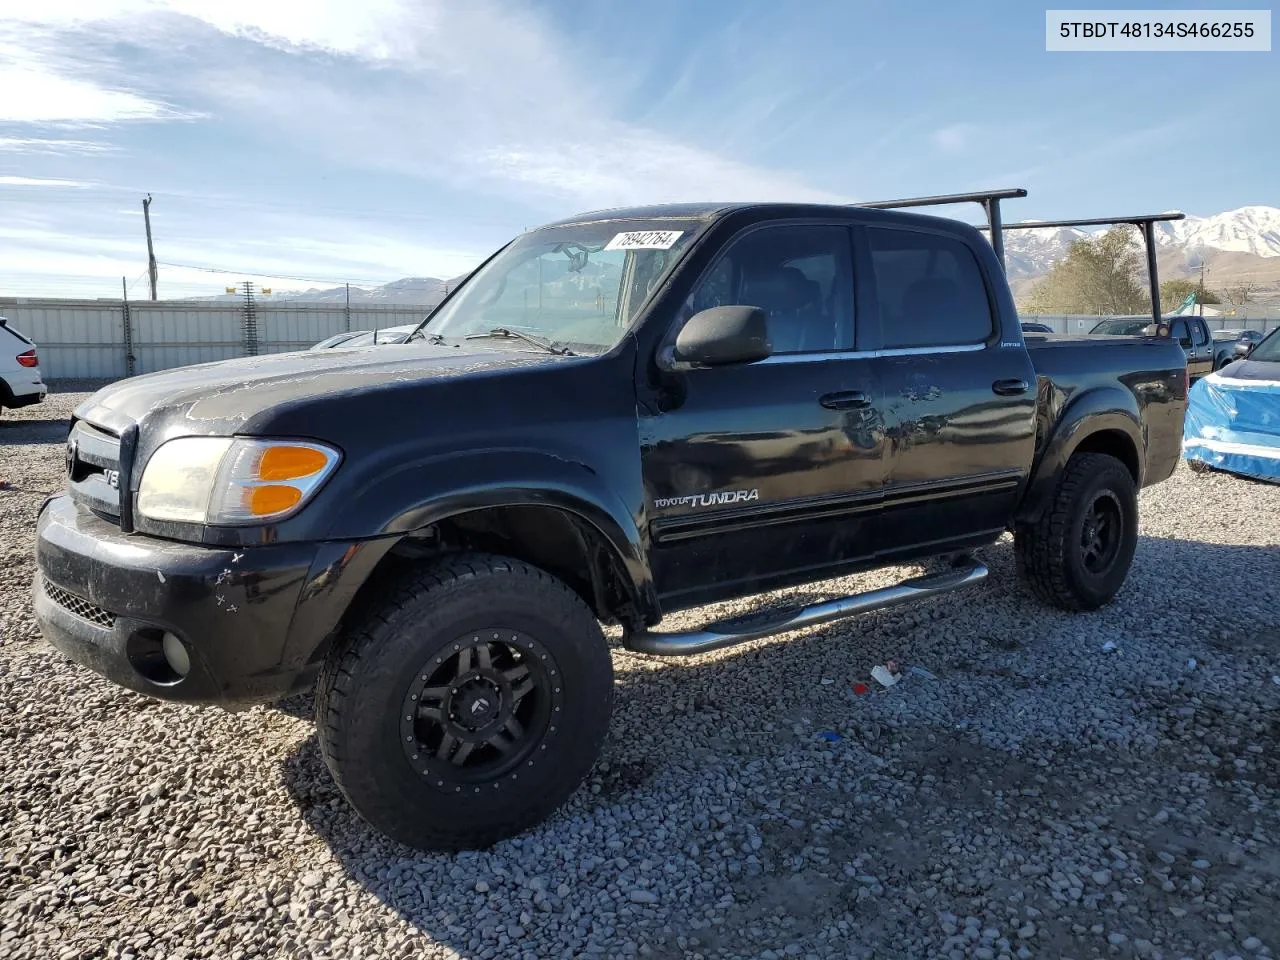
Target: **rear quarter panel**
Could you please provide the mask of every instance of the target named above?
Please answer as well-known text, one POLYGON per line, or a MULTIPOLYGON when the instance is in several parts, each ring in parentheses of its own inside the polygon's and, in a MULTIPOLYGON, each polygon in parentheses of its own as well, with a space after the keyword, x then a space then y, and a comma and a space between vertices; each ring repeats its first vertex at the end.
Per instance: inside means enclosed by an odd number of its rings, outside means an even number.
POLYGON ((1020 519, 1037 517, 1066 461, 1089 437, 1105 430, 1125 435, 1137 451, 1137 479, 1140 486, 1155 484, 1171 476, 1181 454, 1182 424, 1187 402, 1186 358, 1176 341, 1165 339, 1105 339, 1053 337, 1029 341, 1027 345, 1037 376, 1037 438, 1032 480, 1020 519))

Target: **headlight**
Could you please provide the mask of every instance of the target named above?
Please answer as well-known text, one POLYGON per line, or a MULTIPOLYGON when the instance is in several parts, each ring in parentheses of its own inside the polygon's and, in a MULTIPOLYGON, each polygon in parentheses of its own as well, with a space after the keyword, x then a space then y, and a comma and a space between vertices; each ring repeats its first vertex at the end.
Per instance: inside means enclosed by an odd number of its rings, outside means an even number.
POLYGON ((144 470, 138 492, 138 511, 149 519, 220 525, 240 525, 279 520, 299 510, 335 469, 341 456, 334 448, 304 441, 190 437, 167 441, 153 453, 144 470))

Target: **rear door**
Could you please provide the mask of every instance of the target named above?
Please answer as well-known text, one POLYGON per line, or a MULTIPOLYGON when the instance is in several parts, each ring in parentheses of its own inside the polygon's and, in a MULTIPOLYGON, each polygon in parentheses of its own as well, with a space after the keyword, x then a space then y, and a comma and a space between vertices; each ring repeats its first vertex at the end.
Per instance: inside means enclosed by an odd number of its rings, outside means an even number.
POLYGON ((692 370, 679 375, 661 409, 640 409, 641 454, 655 584, 667 610, 828 575, 874 557, 877 545, 875 520, 883 479, 883 436, 878 418, 881 395, 871 355, 856 353, 850 232, 847 223, 765 223, 740 232, 711 264, 680 311, 677 324, 712 306, 753 305, 766 311, 773 355, 757 363, 692 370))
POLYGON ((1002 342, 992 285, 1004 277, 987 276, 969 244, 952 233, 916 227, 866 227, 864 248, 879 321, 880 339, 877 367, 885 394, 886 483, 882 516, 886 557, 959 549, 995 539, 1010 521, 1034 457, 1036 378, 1027 350, 1019 339, 1002 342))

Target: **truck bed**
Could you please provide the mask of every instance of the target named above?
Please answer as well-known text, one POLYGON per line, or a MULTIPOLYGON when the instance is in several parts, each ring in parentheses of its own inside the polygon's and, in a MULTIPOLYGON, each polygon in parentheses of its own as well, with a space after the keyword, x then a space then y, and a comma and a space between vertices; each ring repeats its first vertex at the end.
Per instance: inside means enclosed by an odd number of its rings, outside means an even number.
POLYGON ((1146 460, 1141 469, 1143 486, 1161 481, 1171 474, 1181 455, 1182 418, 1187 390, 1186 358, 1179 344, 1170 338, 1097 336, 1057 334, 1030 334, 1024 339, 1037 376, 1039 437, 1047 437, 1070 404, 1086 392, 1106 390, 1113 398, 1123 391, 1131 398, 1119 405, 1139 421, 1147 441, 1146 460))

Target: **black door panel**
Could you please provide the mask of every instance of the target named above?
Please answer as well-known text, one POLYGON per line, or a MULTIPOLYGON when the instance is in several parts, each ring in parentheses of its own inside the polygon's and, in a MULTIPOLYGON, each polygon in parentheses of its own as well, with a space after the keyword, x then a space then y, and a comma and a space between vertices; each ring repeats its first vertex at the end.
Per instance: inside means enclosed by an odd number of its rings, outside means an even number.
POLYGON ((848 226, 807 223, 758 227, 740 234, 709 267, 682 310, 681 319, 713 306, 748 305, 765 310, 773 355, 760 362, 670 373, 662 409, 642 412, 639 424, 653 575, 666 610, 815 577, 873 557, 877 548, 876 508, 882 495, 884 434, 880 413, 882 394, 873 357, 849 352, 854 343, 852 260, 848 226))
POLYGON ((686 396, 678 408, 640 419, 643 465, 656 587, 672 607, 773 585, 789 572, 808 571, 874 555, 876 547, 875 511, 881 495, 884 432, 876 402, 850 409, 824 407, 820 397, 834 393, 880 397, 870 358, 751 364, 741 367, 693 371, 685 376, 686 396))
POLYGON ((1025 347, 1019 342, 1002 343, 985 277, 973 252, 957 238, 909 228, 867 228, 866 235, 883 346, 877 367, 884 394, 886 483, 882 520, 894 548, 885 547, 884 556, 915 553, 926 547, 964 546, 998 534, 1012 516, 1033 459, 1035 436, 1035 373, 1025 347))

